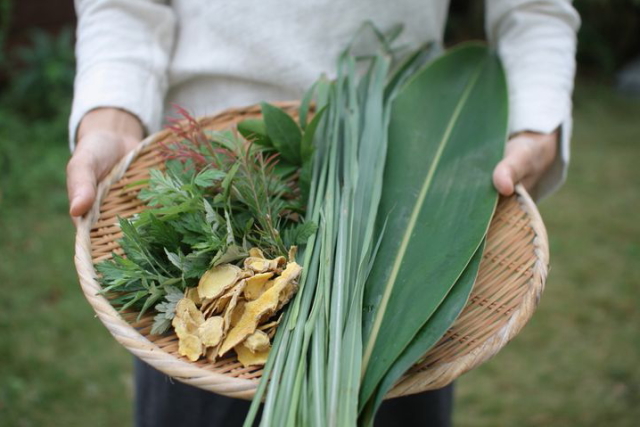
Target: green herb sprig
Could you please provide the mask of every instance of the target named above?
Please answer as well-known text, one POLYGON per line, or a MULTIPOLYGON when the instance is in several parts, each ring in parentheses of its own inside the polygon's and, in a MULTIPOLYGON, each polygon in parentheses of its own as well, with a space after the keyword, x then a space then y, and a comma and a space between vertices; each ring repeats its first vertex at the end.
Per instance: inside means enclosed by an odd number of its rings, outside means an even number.
POLYGON ((304 221, 304 192, 299 188, 301 172, 306 162, 310 162, 313 150, 307 149, 304 163, 301 156, 293 163, 283 160, 293 149, 302 152, 303 139, 310 140, 314 128, 303 131, 282 109, 264 103, 266 125, 259 126, 265 131, 260 135, 243 132, 208 132, 183 109, 177 109, 185 121, 174 121, 171 126, 178 140, 161 148, 166 160, 164 170, 152 169, 148 179, 131 185, 147 184, 138 195, 150 208, 133 217, 118 220, 123 237, 119 240, 123 255, 116 254, 96 266, 104 292, 110 294, 112 304, 122 310, 131 308, 139 311, 139 317, 153 308, 157 313, 151 333, 160 334, 169 329, 178 297, 189 287, 196 286, 200 277, 213 266, 242 259, 251 247, 259 247, 268 257, 285 256, 292 245, 302 245, 318 229, 314 223, 304 221), (271 141, 287 140, 287 146, 265 146, 257 143, 259 138, 271 141))

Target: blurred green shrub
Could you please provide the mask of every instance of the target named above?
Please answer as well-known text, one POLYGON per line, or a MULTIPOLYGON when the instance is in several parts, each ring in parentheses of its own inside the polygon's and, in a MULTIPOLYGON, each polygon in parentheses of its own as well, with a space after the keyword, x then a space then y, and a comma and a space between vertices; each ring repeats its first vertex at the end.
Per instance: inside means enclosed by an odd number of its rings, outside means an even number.
POLYGON ((64 28, 57 36, 36 28, 31 32, 29 45, 17 48, 5 61, 9 76, 8 89, 3 100, 4 104, 9 104, 29 118, 46 118, 54 116, 61 108, 65 108, 71 101, 75 68, 74 63, 74 55, 71 28, 64 28))
MULTIPOLYGON (((579 71, 593 73, 605 76, 610 76, 630 61, 640 55, 640 0, 574 0, 573 4, 580 14, 582 23, 578 36, 578 48, 577 57, 579 65, 579 71)), ((451 44, 464 40, 484 38, 483 2, 468 0, 451 1, 450 17, 447 25, 446 40, 451 44)))
POLYGON ((8 36, 10 19, 9 20, 11 9, 11 4, 10 0, 0 0, 0 73, 4 72, 5 65, 7 61, 6 58, 5 47, 8 36))
POLYGON ((606 75, 610 75, 635 58, 640 54, 640 0, 582 0, 573 2, 582 19, 582 24, 579 35, 578 54, 578 62, 583 69, 606 75))
POLYGON ((7 45, 10 21, 11 1, 0 0, 0 72, 4 77, 3 86, 0 90, 0 223, 6 220, 5 216, 11 210, 18 212, 25 208, 65 214, 67 208, 64 167, 69 155, 67 140, 67 125, 72 95, 74 72, 74 57, 71 28, 67 28, 55 36, 37 28, 31 31, 28 44, 10 51, 7 45))

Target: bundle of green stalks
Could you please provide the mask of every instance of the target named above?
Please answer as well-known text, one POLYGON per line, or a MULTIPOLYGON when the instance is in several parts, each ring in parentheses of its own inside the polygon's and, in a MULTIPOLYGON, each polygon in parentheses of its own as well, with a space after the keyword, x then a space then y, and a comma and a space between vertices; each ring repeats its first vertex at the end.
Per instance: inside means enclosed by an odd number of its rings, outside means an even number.
POLYGON ((317 114, 323 114, 314 138, 314 155, 306 220, 318 224, 318 231, 308 239, 302 256, 304 269, 299 292, 283 317, 245 426, 253 426, 262 403, 261 426, 371 426, 387 391, 442 337, 465 305, 478 270, 487 229, 498 199, 491 183, 491 170, 500 159, 507 134, 507 96, 505 80, 498 60, 486 47, 476 44, 462 46, 442 55, 430 45, 402 55, 390 46, 400 31, 382 34, 370 26, 364 31, 376 37, 377 53, 358 57, 350 47, 339 58, 335 81, 319 80, 302 101, 301 114, 305 119, 311 98, 315 98, 317 114))

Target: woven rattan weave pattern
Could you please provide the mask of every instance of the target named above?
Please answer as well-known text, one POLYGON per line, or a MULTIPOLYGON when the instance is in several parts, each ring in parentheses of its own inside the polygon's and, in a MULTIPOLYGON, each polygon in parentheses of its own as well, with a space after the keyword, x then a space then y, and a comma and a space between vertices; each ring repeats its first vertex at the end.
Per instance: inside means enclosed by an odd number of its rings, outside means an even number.
MULTIPOLYGON (((469 301, 461 315, 446 335, 391 391, 390 397, 415 393, 444 386, 463 373, 485 361, 499 351, 524 325, 532 315, 544 286, 548 263, 548 247, 546 231, 534 204, 522 187, 518 187, 516 196, 501 199, 490 227, 487 244, 478 276, 469 301)), ((141 186, 130 185, 148 177, 149 168, 163 168, 163 160, 158 154, 159 142, 171 142, 172 133, 163 131, 149 137, 122 161, 99 186, 97 200, 89 214, 80 221, 77 232, 75 260, 83 292, 101 320, 117 340, 134 354, 165 373, 188 384, 229 396, 248 399, 252 396, 261 373, 261 369, 245 368, 232 356, 213 363, 202 361, 191 363, 177 354, 177 339, 173 333, 160 336, 150 335, 152 315, 148 315, 136 322, 136 313, 119 314, 99 292, 94 264, 120 251, 117 241, 120 236, 117 217, 128 217, 145 209, 144 203, 136 198, 141 186)), ((218 115, 198 119, 205 128, 218 130, 227 129, 243 119, 260 115, 259 106, 228 110, 218 115)), ((297 103, 280 103, 280 107, 295 115, 297 103)))

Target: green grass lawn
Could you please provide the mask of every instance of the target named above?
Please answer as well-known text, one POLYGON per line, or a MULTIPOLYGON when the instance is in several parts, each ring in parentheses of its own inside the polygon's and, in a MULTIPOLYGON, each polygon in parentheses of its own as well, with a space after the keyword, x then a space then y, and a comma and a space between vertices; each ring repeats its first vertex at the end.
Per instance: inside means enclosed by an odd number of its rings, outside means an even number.
MULTIPOLYGON (((540 205, 551 239, 551 274, 538 312, 520 335, 491 361, 457 381, 456 426, 635 426, 640 418, 640 312, 636 307, 640 299, 640 128, 640 101, 627 100, 600 85, 582 83, 576 95, 572 166, 566 187, 540 205)), ((64 182, 64 168, 68 152, 66 141, 66 112, 53 119, 29 123, 5 106, 0 108, 0 359, 0 426, 121 426, 131 424, 131 356, 115 342, 93 314, 78 285, 73 264, 74 229, 68 218, 64 182)))
POLYGON ((55 119, 30 123, 3 107, 0 116, 0 292, 0 426, 127 426, 131 417, 131 356, 111 338, 110 334, 93 314, 79 287, 73 263, 74 228, 67 215, 64 169, 69 153, 66 140, 66 112, 55 119))
POLYGON ((640 101, 627 100, 601 86, 583 83, 576 92, 571 167, 567 183, 559 192, 539 205, 550 237, 551 268, 545 292, 538 310, 528 325, 500 354, 480 368, 465 375, 458 382, 456 425, 465 426, 637 426, 640 419, 640 309, 640 215, 640 101))

